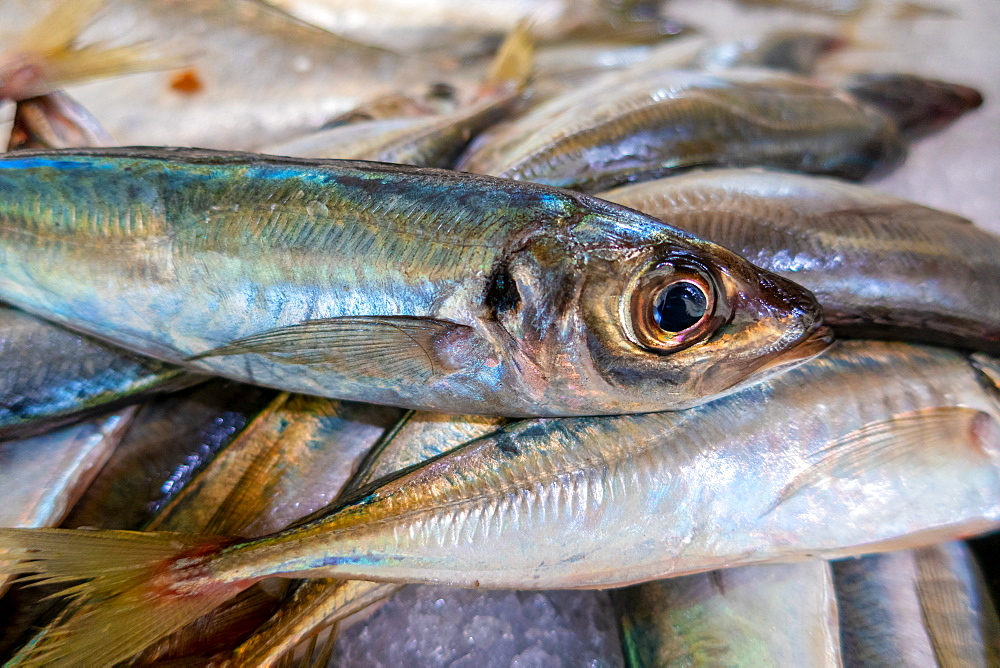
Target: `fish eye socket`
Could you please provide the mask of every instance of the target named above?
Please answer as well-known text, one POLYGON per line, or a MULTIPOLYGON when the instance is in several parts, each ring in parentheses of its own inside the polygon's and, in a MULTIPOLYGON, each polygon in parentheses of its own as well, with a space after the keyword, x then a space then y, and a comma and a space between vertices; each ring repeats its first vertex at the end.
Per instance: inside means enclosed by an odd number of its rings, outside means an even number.
POLYGON ((715 314, 718 297, 715 283, 705 271, 692 266, 665 264, 655 268, 639 279, 631 299, 631 332, 636 343, 643 347, 659 353, 671 352, 687 347, 708 336, 719 326, 720 320, 715 314))

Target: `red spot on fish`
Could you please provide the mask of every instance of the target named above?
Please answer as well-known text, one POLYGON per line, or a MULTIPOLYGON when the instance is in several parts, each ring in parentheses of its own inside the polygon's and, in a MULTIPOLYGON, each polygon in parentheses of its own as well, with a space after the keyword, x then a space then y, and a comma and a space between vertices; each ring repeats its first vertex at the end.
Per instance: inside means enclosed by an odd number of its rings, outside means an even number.
POLYGON ((204 83, 194 68, 188 68, 171 75, 169 86, 174 91, 184 95, 193 95, 204 90, 204 83))

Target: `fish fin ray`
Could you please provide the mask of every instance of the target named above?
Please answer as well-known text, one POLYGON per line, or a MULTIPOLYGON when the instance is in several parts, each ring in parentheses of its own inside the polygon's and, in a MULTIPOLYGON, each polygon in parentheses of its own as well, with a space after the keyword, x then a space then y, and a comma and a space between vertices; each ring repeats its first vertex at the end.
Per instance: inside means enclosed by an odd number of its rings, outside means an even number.
MULTIPOLYGON (((77 43, 79 36, 106 4, 108 0, 65 0, 56 5, 41 19, 23 33, 10 53, 29 58, 40 66, 44 73, 39 77, 50 89, 41 92, 49 92, 94 79, 138 72, 173 68, 182 65, 188 58, 152 55, 146 43, 118 46, 95 43, 82 46, 77 43)), ((15 98, 32 97, 41 93, 30 88, 23 95, 13 90, 3 93, 15 98)))
POLYGON ((492 63, 486 80, 479 93, 479 99, 510 90, 520 90, 525 86, 533 71, 534 65, 534 41, 532 35, 532 23, 530 19, 522 19, 511 31, 500 46, 492 63))
POLYGON ((76 607, 71 613, 61 617, 59 624, 44 631, 14 658, 16 665, 41 666, 111 665, 127 659, 153 642, 209 611, 245 587, 242 583, 189 591, 168 588, 182 577, 185 569, 171 571, 170 567, 183 561, 197 563, 226 544, 222 539, 164 532, 156 533, 52 529, 0 529, 0 573, 24 575, 36 574, 35 581, 47 584, 83 581, 67 588, 76 607), (178 573, 174 581, 168 579, 173 572, 178 573))
POLYGON ((312 320, 264 331, 186 358, 188 362, 229 355, 257 354, 278 362, 303 365, 328 365, 338 370, 376 377, 396 377, 404 372, 426 380, 440 371, 432 353, 435 338, 463 325, 434 319, 403 316, 370 316, 366 317, 346 317, 312 320))
POLYGON ((895 415, 887 419, 870 422, 842 436, 813 454, 814 463, 794 476, 781 491, 770 512, 806 489, 820 485, 824 479, 832 476, 842 478, 852 477, 900 458, 922 455, 942 455, 940 446, 946 444, 962 431, 975 432, 983 420, 994 420, 987 413, 973 408, 952 406, 928 408, 895 415))

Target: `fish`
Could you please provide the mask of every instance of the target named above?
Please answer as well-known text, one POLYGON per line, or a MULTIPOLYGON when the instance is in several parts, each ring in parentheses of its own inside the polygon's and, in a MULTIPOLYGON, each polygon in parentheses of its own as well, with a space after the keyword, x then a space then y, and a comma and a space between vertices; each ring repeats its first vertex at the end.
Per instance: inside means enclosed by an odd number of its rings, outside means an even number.
MULTIPOLYGON (((302 516, 329 503, 353 472, 358 461, 400 413, 395 409, 284 393, 276 397, 270 393, 231 384, 232 388, 219 388, 215 382, 218 399, 200 410, 185 411, 195 428, 204 428, 203 414, 220 413, 219 405, 227 405, 235 410, 221 416, 230 433, 246 419, 232 413, 256 408, 260 412, 232 439, 215 444, 212 456, 203 456, 207 461, 190 474, 190 480, 166 500, 154 503, 149 517, 137 527, 135 520, 125 526, 149 530, 194 531, 219 531, 254 536, 280 529, 302 516), (248 396, 239 401, 238 389, 248 396)), ((272 614, 281 597, 279 589, 258 587, 215 616, 216 626, 203 622, 159 643, 144 654, 143 663, 150 663, 193 651, 204 651, 220 641, 213 636, 227 637, 248 623, 244 635, 272 614), (227 630, 220 633, 219 623, 227 630)), ((42 641, 52 629, 45 629, 29 642, 28 648, 42 641)), ((110 518, 111 525, 123 526, 122 519, 110 518)), ((204 401, 211 395, 204 391, 199 398, 204 401)), ((175 402, 175 408, 185 408, 183 403, 175 402)), ((85 610, 68 614, 85 615, 85 610)))
POLYGON ((966 113, 980 107, 984 98, 979 90, 961 84, 904 73, 865 73, 852 75, 840 85, 854 97, 879 108, 893 117, 902 135, 910 140, 924 137, 942 130, 966 113))
POLYGON ((7 148, 8 151, 35 149, 56 149, 82 147, 115 146, 116 142, 87 110, 65 93, 58 91, 50 94, 19 101, 16 106, 13 126, 7 148))
POLYGON ((861 186, 827 178, 746 169, 742 170, 706 170, 602 192, 601 197, 644 212, 738 252, 753 263, 803 285, 814 294, 824 309, 824 322, 840 336, 917 341, 1000 355, 1000 304, 996 298, 1000 277, 1000 238, 957 215, 926 207, 861 186))
POLYGON ((836 592, 829 563, 821 559, 801 563, 753 565, 683 576, 610 591, 618 619, 626 667, 634 668, 649 666, 824 666, 835 668, 842 666, 836 592))
POLYGON ((194 480, 241 435, 247 426, 274 398, 276 392, 216 378, 193 388, 148 402, 139 408, 129 431, 63 523, 68 528, 85 527, 136 530, 142 529, 194 480))
POLYGON ((193 374, 179 367, 143 357, 55 325, 13 308, 0 306, 0 349, 5 361, 0 377, 0 439, 26 438, 128 403, 137 403, 154 394, 176 390, 203 381, 205 376, 193 374))
POLYGON ((604 34, 626 29, 633 40, 654 37, 660 33, 657 12, 639 10, 628 5, 655 3, 625 3, 596 0, 521 0, 499 3, 481 0, 438 0, 434 2, 414 2, 406 0, 377 0, 361 5, 342 0, 266 0, 272 4, 310 23, 358 41, 405 52, 417 52, 446 48, 452 53, 472 37, 508 34, 519 21, 530 19, 536 39, 551 41, 583 34, 604 34))
POLYGON ((476 100, 450 113, 419 116, 401 116, 342 124, 286 142, 260 148, 261 153, 294 157, 355 159, 444 168, 451 167, 471 139, 478 133, 514 112, 521 105, 523 89, 531 72, 533 47, 528 26, 522 22, 514 29, 499 50, 489 76, 482 86, 476 100))
POLYGON ((1000 366, 988 357, 901 343, 843 340, 824 356, 738 393, 691 410, 638 415, 518 421, 428 461, 372 483, 282 532, 253 540, 163 532, 142 533, 23 529, 0 529, 0 542, 8 551, 2 572, 22 574, 39 583, 86 580, 68 590, 78 599, 99 601, 90 615, 62 627, 49 643, 34 648, 33 659, 54 665, 125 660, 136 648, 207 612, 262 579, 275 576, 361 578, 384 582, 430 582, 467 587, 530 589, 612 587, 736 565, 835 557, 922 546, 999 527, 1000 515, 1000 366), (128 648, 95 629, 113 629, 118 619, 128 619, 128 648))
MULTIPOLYGON (((100 41, 84 43, 79 39, 94 19, 104 10, 108 0, 61 0, 48 4, 48 11, 37 18, 36 22, 7 42, 9 46, 0 53, 0 99, 19 101, 54 93, 67 86, 80 84, 93 80, 140 72, 165 69, 177 65, 178 60, 151 52, 149 45, 136 42, 120 45, 100 41)), ((12 21, 9 26, 24 26, 20 21, 12 21)))
POLYGON ((845 662, 849 665, 940 666, 995 666, 1000 660, 1000 621, 969 548, 958 540, 917 549, 864 556, 832 563, 841 619, 841 631, 845 662))
MULTIPOLYGON (((259 0, 108 0, 107 6, 69 38, 84 44, 128 44, 145 46, 158 66, 155 71, 141 72, 115 80, 100 80, 80 85, 59 86, 85 106, 122 145, 178 145, 248 150, 267 143, 276 143, 322 126, 327 120, 373 98, 442 80, 458 85, 465 76, 454 60, 411 57, 350 40, 304 23, 259 0)), ((0 28, 0 39, 21 33, 14 27, 37 21, 56 4, 48 0, 3 0, 0 9, 6 20, 0 28)), ((69 5, 84 4, 81 0, 68 0, 69 5)))
POLYGON ((528 416, 641 412, 691 407, 799 363, 825 350, 831 340, 812 295, 784 279, 760 271, 735 254, 634 211, 576 193, 488 177, 378 163, 306 160, 192 149, 110 148, 18 153, 0 158, 0 297, 31 312, 138 352, 201 372, 295 392, 444 412, 528 416))
MULTIPOLYGON (((300 582, 274 617, 230 653, 216 658, 216 662, 259 666, 280 665, 285 657, 294 656, 299 648, 316 637, 318 633, 398 592, 402 585, 361 580, 309 579, 300 582)), ((422 411, 410 411, 372 450, 342 493, 349 493, 380 478, 429 459, 476 438, 489 434, 508 422, 504 417, 436 414, 422 411)), ((336 633, 332 631, 324 642, 330 646, 336 642, 336 633)))
POLYGON ((608 95, 608 79, 602 78, 592 84, 546 102, 513 122, 479 136, 470 146, 455 167, 460 170, 593 192, 636 180, 649 180, 695 166, 762 166, 830 175, 855 180, 890 171, 902 162, 907 148, 890 117, 834 88, 785 73, 752 69, 711 72, 653 70, 615 80, 614 95, 608 95))
POLYGON ((702 49, 689 61, 684 64, 686 68, 697 70, 722 70, 736 68, 763 68, 788 72, 795 74, 808 75, 813 73, 819 60, 824 56, 847 45, 849 40, 838 35, 804 30, 780 30, 742 38, 738 40, 709 45, 702 49))
MULTIPOLYGON (((58 526, 105 463, 128 428, 136 408, 130 407, 118 412, 42 435, 20 440, 0 443, 0 487, 4 494, 4 503, 0 510, 0 525, 15 527, 58 526)), ((9 579, 0 575, 0 596, 6 589, 9 579)))

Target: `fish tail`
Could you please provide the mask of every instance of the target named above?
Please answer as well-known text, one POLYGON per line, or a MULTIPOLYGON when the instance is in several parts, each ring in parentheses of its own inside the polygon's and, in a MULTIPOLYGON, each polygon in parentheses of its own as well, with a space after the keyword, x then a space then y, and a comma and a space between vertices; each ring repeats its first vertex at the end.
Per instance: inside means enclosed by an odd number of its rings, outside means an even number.
POLYGON ((0 57, 0 97, 18 100, 46 94, 70 85, 95 79, 143 71, 172 68, 182 64, 182 59, 152 55, 145 44, 109 46, 98 43, 81 46, 77 43, 80 35, 98 12, 103 9, 107 0, 64 0, 53 7, 49 13, 22 34, 16 46, 0 57))
POLYGON ((479 97, 483 98, 509 91, 519 91, 526 85, 533 71, 534 65, 534 42, 530 20, 524 19, 519 22, 507 36, 494 57, 488 76, 479 93, 479 97))
POLYGON ((84 666, 112 665, 128 659, 150 644, 207 613, 254 582, 214 583, 206 566, 213 556, 233 540, 162 532, 101 531, 53 529, 0 529, 0 574, 15 574, 37 585, 68 584, 58 595, 70 597, 73 609, 11 661, 18 666, 84 666))

